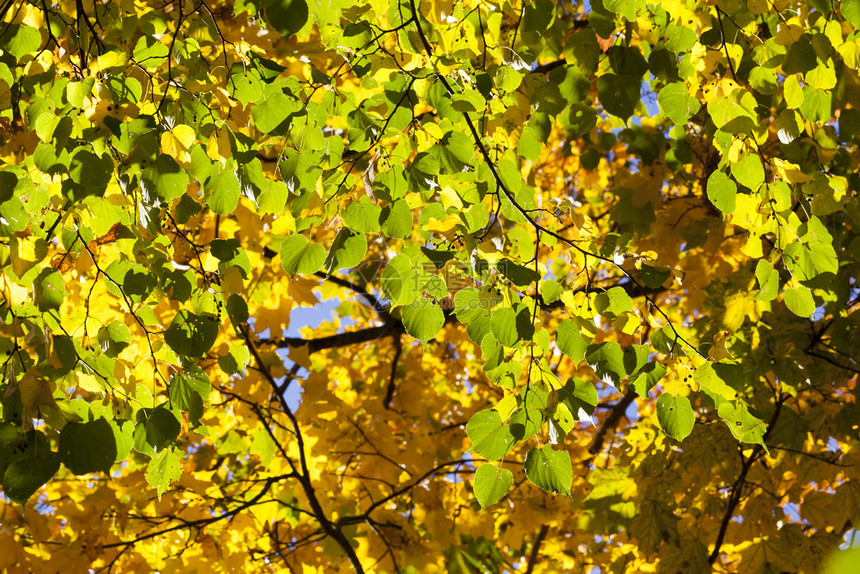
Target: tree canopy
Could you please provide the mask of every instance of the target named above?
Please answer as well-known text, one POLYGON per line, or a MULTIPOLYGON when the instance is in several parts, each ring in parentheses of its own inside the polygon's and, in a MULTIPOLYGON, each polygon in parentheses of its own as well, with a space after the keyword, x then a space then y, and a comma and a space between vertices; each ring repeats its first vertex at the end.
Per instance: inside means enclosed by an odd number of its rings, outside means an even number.
POLYGON ((860 1, 710 0, 556 2, 548 0, 0 0, 0 413, 0 570, 38 572, 135 571, 188 572, 815 572, 860 523, 860 408, 857 404, 860 277, 860 1))

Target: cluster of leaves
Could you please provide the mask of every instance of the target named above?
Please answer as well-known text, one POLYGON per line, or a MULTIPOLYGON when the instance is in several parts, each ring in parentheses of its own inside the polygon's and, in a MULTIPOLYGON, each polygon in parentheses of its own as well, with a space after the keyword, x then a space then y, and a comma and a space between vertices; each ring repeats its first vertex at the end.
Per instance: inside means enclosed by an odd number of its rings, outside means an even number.
POLYGON ((816 571, 823 556, 860 522, 860 411, 855 405, 860 261, 860 111, 860 2, 594 0, 589 2, 442 0, 197 0, 117 2, 9 0, 0 6, 0 350, 4 351, 0 429, 0 568, 161 570, 400 571, 511 571, 816 571), (314 329, 301 320, 303 307, 316 308, 314 329))

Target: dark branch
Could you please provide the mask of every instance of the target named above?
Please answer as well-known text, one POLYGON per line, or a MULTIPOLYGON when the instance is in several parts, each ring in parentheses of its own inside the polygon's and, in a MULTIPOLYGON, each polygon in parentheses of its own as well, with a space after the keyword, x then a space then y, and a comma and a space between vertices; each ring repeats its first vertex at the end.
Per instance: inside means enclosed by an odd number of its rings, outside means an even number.
POLYGON ((589 449, 590 455, 596 455, 602 448, 608 433, 612 432, 618 424, 623 416, 626 410, 635 398, 636 394, 632 387, 627 390, 623 396, 614 406, 609 414, 604 420, 595 436, 589 449))
POLYGON ((282 409, 292 424, 297 443, 301 473, 297 477, 307 498, 314 515, 325 533, 329 536, 340 546, 353 568, 356 574, 364 574, 364 569, 356 553, 349 540, 342 531, 339 525, 332 522, 325 513, 313 486, 307 460, 303 435, 298 420, 287 403, 285 397, 277 392, 279 387, 260 356, 255 345, 251 339, 248 324, 242 324, 239 329, 244 338, 246 346, 257 364, 260 371, 269 383, 279 402, 282 409))
MULTIPOLYGON (((257 342, 261 345, 272 346, 279 348, 295 348, 308 345, 308 353, 360 344, 388 337, 398 337, 406 332, 401 321, 390 316, 374 295, 367 293, 367 297, 375 299, 376 304, 371 303, 376 310, 378 305, 383 309, 380 313, 380 317, 387 318, 384 324, 380 325, 318 338, 289 337, 280 339, 262 339, 257 342)), ((609 285, 602 287, 581 288, 573 292, 598 291, 617 286, 623 288, 632 298, 641 297, 649 297, 667 291, 665 288, 655 289, 642 288, 631 282, 626 281, 613 285, 609 285)), ((564 309, 564 303, 559 300, 550 304, 544 304, 540 307, 546 311, 552 311, 564 309)), ((445 310, 445 325, 458 322, 452 310, 445 310)), ((327 280, 340 284, 349 282, 338 278, 326 277, 327 280)), ((367 292, 358 287, 356 291, 360 294, 367 292)))
MULTIPOLYGON (((756 445, 749 457, 744 460, 741 471, 736 480, 732 485, 726 510, 722 520, 714 548, 708 560, 710 564, 714 564, 717 560, 720 554, 720 550, 729 524, 736 508, 742 499, 742 494, 747 474, 753 465, 765 451, 761 445, 756 445)), ((762 438, 762 443, 766 444, 766 440, 775 426, 777 420, 779 416, 784 401, 788 399, 788 394, 786 396, 777 400, 774 412, 768 425, 768 427, 762 438)))
POLYGON ((389 305, 384 304, 373 294, 368 292, 366 288, 342 278, 317 271, 314 275, 325 280, 350 290, 354 292, 365 299, 384 321, 390 320, 389 309, 389 305))
POLYGON ((394 338, 395 353, 392 361, 390 377, 385 396, 383 400, 383 405, 385 409, 390 409, 393 399, 393 395, 395 391, 396 372, 398 361, 401 355, 402 349, 402 344, 401 335, 394 338))
POLYGON ((532 550, 528 561, 528 565, 526 570, 526 574, 531 574, 537 561, 538 556, 541 545, 547 534, 549 528, 547 524, 542 524, 533 544, 532 550))
POLYGON ((339 348, 364 343, 391 336, 398 336, 405 332, 402 322, 398 320, 392 320, 382 325, 313 339, 295 338, 285 338, 277 340, 261 340, 259 344, 268 345, 273 345, 279 348, 299 347, 303 345, 308 345, 310 353, 328 349, 339 348))

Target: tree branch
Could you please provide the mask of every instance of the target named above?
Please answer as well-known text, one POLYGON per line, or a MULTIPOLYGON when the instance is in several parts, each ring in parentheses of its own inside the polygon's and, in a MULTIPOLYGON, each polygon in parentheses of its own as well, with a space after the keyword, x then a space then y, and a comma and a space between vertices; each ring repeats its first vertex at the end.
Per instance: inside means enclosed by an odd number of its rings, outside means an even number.
POLYGON ((390 306, 382 303, 376 296, 369 292, 363 287, 347 280, 333 275, 328 275, 318 270, 314 275, 325 280, 350 290, 354 292, 365 299, 370 305, 379 315, 382 320, 387 322, 390 318, 389 309, 390 306))
MULTIPOLYGON (((736 508, 741 501, 743 489, 748 472, 764 451, 764 448, 760 445, 756 445, 749 457, 743 463, 741 471, 732 486, 725 514, 723 516, 717 538, 712 552, 708 559, 709 563, 713 565, 720 555, 720 549, 724 540, 727 529, 736 508)), ((762 437, 762 443, 766 444, 766 440, 773 429, 778 418, 782 407, 783 402, 787 399, 788 395, 777 400, 774 412, 768 425, 767 429, 762 437)))
POLYGON ((273 345, 279 348, 299 347, 308 344, 308 352, 313 353, 318 351, 360 344, 390 336, 399 336, 405 332, 401 321, 393 319, 382 325, 313 339, 297 338, 290 338, 261 340, 259 344, 268 345, 273 345))
POLYGON ((607 434, 613 431, 620 421, 629 405, 631 404, 637 394, 634 389, 630 386, 623 396, 612 408, 609 414, 604 420, 594 437, 593 441, 588 450, 591 455, 596 455, 602 448, 606 438, 607 434))
POLYGON ((542 524, 533 544, 532 550, 529 557, 527 569, 525 574, 531 574, 537 561, 538 556, 541 545, 547 534, 549 527, 546 523, 542 524))
MULTIPOLYGON (((260 339, 257 344, 282 348, 291 348, 309 345, 308 353, 360 344, 391 336, 398 337, 406 332, 401 320, 392 317, 374 295, 367 293, 356 285, 359 294, 366 293, 367 298, 372 298, 376 303, 371 303, 377 310, 377 305, 381 308, 380 317, 387 319, 380 325, 318 338, 289 337, 278 339, 260 339)), ((588 288, 583 287, 573 292, 598 291, 618 287, 623 288, 632 298, 639 297, 646 297, 668 291, 664 288, 656 289, 641 288, 632 282, 625 281, 614 285, 609 285, 598 288, 592 287, 588 288)), ((552 311, 564 309, 564 302, 557 301, 552 303, 540 305, 544 311, 552 311)), ((445 310, 445 324, 456 323, 457 319, 452 310, 445 310)), ((346 287, 349 282, 335 277, 324 277, 346 287)))
POLYGON ((263 361, 250 337, 249 329, 247 324, 241 324, 239 329, 245 341, 246 346, 259 367, 260 371, 269 383, 281 405, 282 409, 289 419, 293 427, 297 442, 301 472, 297 477, 314 514, 325 533, 330 536, 341 548, 357 574, 364 574, 364 569, 353 547, 341 530, 339 524, 335 524, 327 517, 317 496, 311 480, 305 450, 304 439, 297 418, 288 405, 284 396, 277 392, 279 387, 263 361))
POLYGON ((394 338, 395 353, 392 361, 390 377, 385 396, 383 400, 383 405, 385 409, 390 409, 393 399, 393 395, 395 391, 396 372, 398 361, 401 355, 402 349, 402 343, 401 336, 399 335, 394 338))

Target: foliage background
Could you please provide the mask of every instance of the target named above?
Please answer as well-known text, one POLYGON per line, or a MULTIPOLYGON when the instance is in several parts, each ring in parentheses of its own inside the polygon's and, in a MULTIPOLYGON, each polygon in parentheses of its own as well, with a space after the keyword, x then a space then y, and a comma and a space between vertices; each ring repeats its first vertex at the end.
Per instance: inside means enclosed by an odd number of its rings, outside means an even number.
POLYGON ((712 1, 503 2, 286 0, 188 1, 0 1, 0 251, 3 370, 0 433, 0 568, 12 571, 237 571, 816 572, 830 550, 852 536, 860 514, 857 450, 857 318, 860 2, 712 1), (307 327, 301 309, 335 307, 319 325, 307 327))

